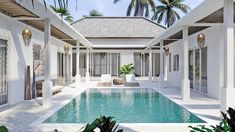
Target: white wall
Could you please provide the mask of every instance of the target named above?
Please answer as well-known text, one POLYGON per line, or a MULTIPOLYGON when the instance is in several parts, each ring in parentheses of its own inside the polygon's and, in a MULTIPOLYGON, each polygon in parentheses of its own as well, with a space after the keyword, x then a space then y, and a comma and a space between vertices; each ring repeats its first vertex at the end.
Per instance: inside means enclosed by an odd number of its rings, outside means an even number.
MULTIPOLYGON (((222 55, 220 46, 221 40, 221 36, 220 32, 222 32, 220 27, 213 27, 202 31, 200 31, 206 35, 206 43, 205 43, 208 48, 207 49, 207 61, 208 59, 207 66, 207 75, 208 86, 207 84, 208 90, 208 95, 209 97, 219 99, 220 97, 221 79, 220 79, 223 75, 221 69, 221 63, 220 56, 222 55)), ((172 72, 168 73, 168 82, 173 85, 179 87, 181 86, 182 70, 182 45, 182 41, 178 41, 170 45, 170 51, 172 54, 172 72), (177 72, 173 71, 173 57, 175 54, 179 54, 180 62, 180 70, 177 72)), ((197 38, 198 33, 194 34, 189 37, 189 49, 193 49, 198 48, 197 42, 196 38, 197 38)))
POLYGON ((120 53, 120 65, 122 66, 128 64, 132 64, 130 63, 134 64, 134 52, 132 51, 124 51, 120 53))
MULTIPOLYGON (((8 40, 8 46, 7 65, 8 69, 7 70, 8 85, 9 95, 9 104, 13 104, 18 102, 24 100, 24 87, 25 69, 27 65, 30 65, 31 71, 31 79, 32 81, 33 61, 33 47, 32 47, 34 43, 43 45, 44 41, 44 38, 43 33, 30 27, 31 30, 32 28, 32 39, 30 44, 27 48, 24 43, 21 34, 22 30, 26 27, 26 25, 6 16, 2 14, 0 14, 0 39, 3 39, 8 40)), ((51 68, 51 74, 54 76, 58 75, 57 74, 57 50, 58 50, 57 46, 62 46, 59 48, 63 49, 63 47, 64 43, 61 41, 54 38, 51 38, 52 49, 51 56, 52 63, 51 68)))

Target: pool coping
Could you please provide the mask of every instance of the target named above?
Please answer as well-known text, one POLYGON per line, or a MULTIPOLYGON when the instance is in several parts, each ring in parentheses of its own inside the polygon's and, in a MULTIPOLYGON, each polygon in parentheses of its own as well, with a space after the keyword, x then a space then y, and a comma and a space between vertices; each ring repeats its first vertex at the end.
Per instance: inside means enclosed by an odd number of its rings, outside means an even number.
MULTIPOLYGON (((214 125, 218 122, 212 122, 209 120, 208 122, 207 118, 205 118, 196 113, 187 106, 185 105, 187 104, 183 104, 176 100, 177 99, 172 98, 166 94, 156 87, 152 86, 147 86, 143 87, 134 87, 137 88, 137 89, 140 88, 152 89, 157 92, 159 93, 168 99, 172 101, 183 108, 196 116, 206 122, 207 123, 117 123, 121 126, 133 128, 134 127, 142 127, 140 126, 146 127, 150 126, 152 127, 157 126, 155 127, 163 126, 167 127, 168 126, 180 126, 189 128, 188 127, 188 126, 207 125, 214 125)), ((38 126, 48 127, 52 127, 57 125, 64 126, 69 126, 74 127, 74 126, 83 128, 86 124, 87 123, 44 123, 48 118, 54 114, 63 107, 70 102, 75 98, 81 95, 81 93, 82 93, 88 89, 92 88, 96 88, 103 89, 101 88, 108 89, 115 89, 120 88, 125 89, 134 88, 132 87, 93 87, 89 87, 89 86, 82 89, 79 89, 78 93, 72 96, 68 99, 61 101, 57 106, 50 110, 35 121, 29 125, 29 127, 38 126)))

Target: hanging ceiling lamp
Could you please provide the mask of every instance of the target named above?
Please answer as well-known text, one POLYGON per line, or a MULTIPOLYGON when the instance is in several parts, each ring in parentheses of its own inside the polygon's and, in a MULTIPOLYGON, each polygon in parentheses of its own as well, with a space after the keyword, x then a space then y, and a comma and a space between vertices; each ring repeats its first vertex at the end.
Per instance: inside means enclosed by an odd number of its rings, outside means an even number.
POLYGON ((24 30, 23 28, 22 35, 22 37, 24 42, 26 46, 29 46, 30 41, 31 41, 32 36, 32 32, 27 26, 24 30))
POLYGON ((170 55, 169 54, 169 47, 168 46, 164 46, 163 49, 165 53, 166 56, 170 55))
POLYGON ((199 34, 198 34, 197 38, 198 46, 201 48, 203 48, 205 44, 205 34, 201 33, 199 34))
POLYGON ((69 45, 67 43, 64 47, 64 51, 65 55, 67 55, 69 51, 69 45))

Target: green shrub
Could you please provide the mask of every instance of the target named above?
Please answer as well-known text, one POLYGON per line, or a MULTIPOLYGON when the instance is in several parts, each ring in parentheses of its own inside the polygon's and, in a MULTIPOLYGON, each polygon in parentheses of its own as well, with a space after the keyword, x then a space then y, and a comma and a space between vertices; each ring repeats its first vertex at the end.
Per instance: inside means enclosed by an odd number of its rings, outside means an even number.
POLYGON ((206 127, 205 125, 200 125, 196 127, 190 126, 188 126, 192 129, 189 131, 194 132, 235 132, 235 110, 231 108, 230 107, 227 111, 228 115, 222 112, 221 113, 223 117, 222 123, 221 121, 220 124, 215 126, 206 127))
POLYGON ((98 128, 100 129, 100 132, 123 132, 123 130, 121 129, 117 130, 117 129, 119 125, 116 125, 116 121, 112 119, 114 118, 113 117, 109 117, 101 116, 101 117, 96 119, 95 121, 90 124, 87 124, 84 129, 82 128, 83 129, 82 132, 94 132, 95 129, 98 128))
POLYGON ((7 127, 3 126, 0 126, 0 132, 8 132, 8 131, 7 127))

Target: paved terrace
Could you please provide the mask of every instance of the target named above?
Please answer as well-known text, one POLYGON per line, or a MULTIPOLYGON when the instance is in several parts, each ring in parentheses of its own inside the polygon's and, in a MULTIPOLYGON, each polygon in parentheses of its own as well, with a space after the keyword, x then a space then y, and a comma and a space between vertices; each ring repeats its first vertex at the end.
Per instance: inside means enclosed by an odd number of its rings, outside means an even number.
MULTIPOLYGON (((53 103, 51 107, 47 108, 42 107, 40 98, 35 100, 29 101, 23 101, 13 106, 8 107, 1 109, 0 114, 0 124, 7 125, 11 132, 52 132, 55 128, 63 132, 76 132, 80 130, 85 124, 41 124, 45 119, 54 113, 68 103, 75 97, 82 93, 85 89, 90 88, 94 88, 97 82, 92 82, 88 84, 81 84, 80 88, 78 89, 75 88, 74 83, 64 88, 62 92, 54 96, 53 97, 53 103)), ((167 96, 172 100, 186 108, 190 111, 198 115, 210 124, 218 123, 220 119, 220 106, 218 100, 209 99, 206 97, 196 93, 192 92, 191 95, 191 100, 186 103, 182 102, 180 96, 180 89, 168 85, 163 89, 158 89, 158 82, 149 83, 146 81, 140 81, 140 87, 147 88, 151 87, 155 89, 166 96, 167 96)), ((120 128, 121 126, 127 132, 152 132, 150 131, 157 132, 155 131, 162 132, 169 132, 173 131, 174 132, 178 131, 183 132, 189 132, 188 125, 190 124, 156 124, 120 124, 120 128)))

